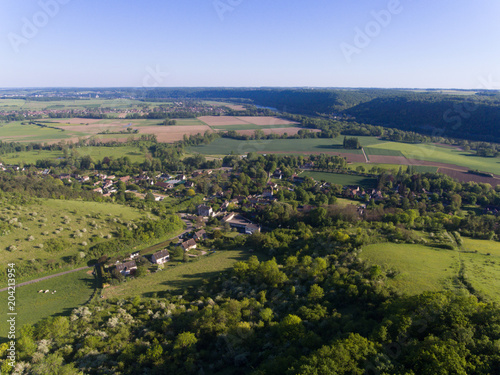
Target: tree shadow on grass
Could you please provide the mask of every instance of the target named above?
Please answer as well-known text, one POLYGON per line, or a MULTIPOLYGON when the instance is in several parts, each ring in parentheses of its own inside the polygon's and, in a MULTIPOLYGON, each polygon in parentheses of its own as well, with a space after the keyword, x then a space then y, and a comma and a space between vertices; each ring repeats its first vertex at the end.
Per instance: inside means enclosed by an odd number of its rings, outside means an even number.
MULTIPOLYGON (((218 276, 223 272, 232 269, 232 264, 227 267, 217 271, 199 272, 190 274, 178 275, 175 280, 170 280, 159 283, 158 285, 167 286, 171 288, 167 291, 148 292, 141 294, 145 297, 150 297, 152 298, 161 296, 163 294, 182 294, 187 290, 191 290, 202 284, 204 280, 209 280, 218 276)), ((268 260, 270 256, 256 252, 236 253, 233 256, 226 258, 237 261, 243 261, 248 260, 249 256, 256 255, 260 261, 268 260)), ((167 267, 163 272, 170 272, 169 268, 167 267)), ((206 255, 209 257, 214 255, 206 255)), ((177 266, 182 268, 182 265, 177 266)))
MULTIPOLYGON (((202 284, 204 280, 209 280, 220 275, 221 272, 225 271, 231 267, 220 271, 205 272, 190 274, 180 275, 174 280, 170 280, 159 283, 158 286, 167 286, 171 289, 164 291, 166 290, 159 290, 156 292, 147 292, 142 294, 143 297, 147 297, 152 298, 159 297, 163 294, 183 294, 187 290, 194 290, 198 286, 202 284)), ((167 270, 161 272, 169 272, 167 270)))

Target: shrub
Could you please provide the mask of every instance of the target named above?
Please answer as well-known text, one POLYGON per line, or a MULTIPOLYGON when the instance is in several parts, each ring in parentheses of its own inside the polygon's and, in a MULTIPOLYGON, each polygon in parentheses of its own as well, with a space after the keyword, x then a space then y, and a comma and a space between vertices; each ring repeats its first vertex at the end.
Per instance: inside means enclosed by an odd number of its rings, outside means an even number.
POLYGON ((52 239, 46 240, 44 246, 46 247, 46 251, 49 252, 60 252, 68 248, 69 247, 71 247, 71 242, 70 244, 67 240, 60 238, 56 238, 52 239))

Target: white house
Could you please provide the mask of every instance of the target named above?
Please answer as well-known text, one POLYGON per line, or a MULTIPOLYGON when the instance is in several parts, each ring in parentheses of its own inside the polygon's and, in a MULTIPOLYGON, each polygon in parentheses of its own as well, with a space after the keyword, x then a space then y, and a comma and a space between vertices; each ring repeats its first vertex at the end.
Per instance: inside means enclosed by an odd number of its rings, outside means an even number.
POLYGON ((153 254, 152 258, 152 262, 156 264, 163 264, 169 261, 170 256, 168 250, 166 249, 164 249, 160 251, 153 254))

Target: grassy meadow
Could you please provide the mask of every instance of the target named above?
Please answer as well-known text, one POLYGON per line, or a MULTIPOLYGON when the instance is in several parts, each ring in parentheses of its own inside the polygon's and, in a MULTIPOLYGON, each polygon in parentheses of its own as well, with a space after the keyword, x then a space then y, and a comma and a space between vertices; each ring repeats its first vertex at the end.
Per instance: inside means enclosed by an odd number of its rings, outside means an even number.
POLYGON ((452 164, 482 171, 500 174, 500 162, 498 158, 490 158, 476 157, 473 153, 460 150, 455 148, 439 146, 434 144, 411 144, 392 142, 386 142, 373 145, 371 145, 371 149, 376 148, 378 149, 389 150, 402 153, 406 158, 444 163, 452 164))
POLYGON ((163 271, 156 272, 145 277, 127 281, 119 285, 105 288, 103 292, 105 298, 111 298, 115 297, 124 298, 138 295, 146 297, 151 297, 153 293, 160 293, 164 291, 177 291, 182 292, 186 288, 201 284, 204 280, 221 272, 233 266, 236 262, 248 259, 252 254, 245 250, 228 250, 219 252, 201 257, 197 260, 186 263, 174 262, 168 263, 163 271))
POLYGON ((459 250, 445 250, 419 245, 385 243, 365 246, 360 256, 370 264, 376 264, 387 270, 396 270, 396 277, 387 279, 388 285, 404 293, 413 295, 426 291, 453 290, 464 289, 457 279, 461 268, 465 278, 471 285, 478 295, 488 301, 500 302, 500 246, 498 242, 463 238, 463 247, 459 250))
POLYGON ((354 175, 340 174, 324 172, 306 171, 299 176, 303 177, 307 176, 319 181, 324 181, 345 186, 346 185, 354 185, 361 186, 367 188, 372 188, 376 187, 377 183, 377 178, 372 178, 354 175))
MULTIPOLYGON (((187 151, 191 153, 198 153, 208 155, 226 155, 232 152, 239 154, 245 154, 249 152, 269 152, 298 153, 303 153, 312 152, 316 153, 327 152, 342 152, 347 153, 362 154, 361 150, 346 150, 342 148, 343 137, 339 137, 332 139, 314 138, 302 139, 286 139, 264 140, 252 140, 248 141, 225 138, 218 139, 208 145, 204 145, 189 147, 187 151)), ((381 142, 377 137, 358 137, 363 146, 375 145, 381 142)))
POLYGON ((79 201, 37 199, 35 203, 23 206, 10 204, 8 198, 1 198, 0 219, 9 225, 10 229, 6 230, 1 238, 0 261, 3 265, 10 262, 31 262, 35 259, 58 261, 70 256, 84 253, 91 244, 103 241, 115 231, 122 224, 141 218, 143 215, 139 210, 117 204, 79 201), (56 238, 67 240, 70 246, 58 253, 48 252, 47 241, 56 238))
POLYGON ((84 133, 76 132, 68 132, 57 129, 49 128, 44 128, 34 125, 26 123, 26 125, 22 125, 20 121, 5 123, 0 123, 0 140, 7 142, 13 141, 14 142, 21 141, 26 142, 30 141, 35 142, 42 142, 46 140, 62 140, 85 135, 84 133))
MULTIPOLYGON (((88 269, 68 274, 16 288, 16 320, 18 332, 23 325, 36 323, 42 319, 50 316, 65 315, 69 315, 73 309, 87 302, 91 296, 96 286, 94 277, 90 273, 93 269, 88 269), (39 290, 50 290, 50 293, 38 293, 39 290), (57 292, 52 294, 53 290, 57 292)), ((6 338, 8 328, 7 323, 7 319, 0 320, 0 341, 6 338)), ((0 292, 0 297, 3 301, 1 310, 2 316, 7 316, 7 291, 0 292)))
MULTIPOLYGON (((127 99, 112 99, 88 98, 90 99, 74 100, 42 101, 29 101, 22 99, 0 99, 0 109, 9 110, 33 110, 56 109, 75 109, 87 107, 99 108, 103 107, 118 108, 127 108, 136 107, 141 104, 146 104, 140 101, 127 99)), ((164 103, 151 103, 152 105, 157 106, 164 103)))
MULTIPOLYGON (((146 152, 140 150, 140 148, 133 146, 124 145, 119 147, 92 146, 80 147, 74 150, 81 156, 89 155, 94 161, 102 160, 105 156, 114 159, 124 157, 128 157, 132 163, 138 162, 140 163, 144 161, 146 157, 146 152)), ((21 164, 25 165, 30 164, 35 164, 37 160, 56 160, 64 157, 63 151, 37 150, 33 150, 31 151, 24 151, 4 154, 0 156, 0 161, 6 164, 21 164)))
POLYGON ((379 265, 385 270, 391 269, 396 271, 397 275, 393 278, 387 278, 387 284, 396 290, 406 294, 415 295, 427 291, 439 291, 445 289, 455 289, 454 280, 458 274, 460 265, 459 253, 455 251, 437 249, 421 245, 382 243, 367 246, 363 248, 360 257, 370 264, 379 265))

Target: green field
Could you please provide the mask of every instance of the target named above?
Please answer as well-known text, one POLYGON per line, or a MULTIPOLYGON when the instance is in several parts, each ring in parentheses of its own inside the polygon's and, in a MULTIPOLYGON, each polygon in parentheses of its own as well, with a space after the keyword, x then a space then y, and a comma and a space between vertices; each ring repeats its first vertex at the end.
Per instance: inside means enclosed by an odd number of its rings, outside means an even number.
MULTIPOLYGON (((64 315, 69 315, 73 309, 87 302, 91 296, 96 286, 93 275, 87 273, 89 270, 83 270, 36 283, 16 288, 15 300, 15 304, 17 314, 16 319, 18 334, 20 328, 26 324, 33 324, 44 318, 51 316, 64 315), (47 290, 51 291, 48 293, 38 293, 39 290, 47 290), (56 293, 52 294, 55 289, 56 293)), ((0 292, 0 297, 3 301, 1 310, 2 316, 7 317, 7 291, 0 292)), ((5 339, 7 335, 7 319, 2 319, 0 323, 0 340, 5 339)))
MULTIPOLYGON (((349 163, 348 166, 351 170, 356 170, 357 167, 361 166, 365 168, 365 171, 370 171, 373 167, 378 168, 383 168, 381 169, 396 171, 396 173, 401 166, 402 165, 396 164, 374 163, 367 163, 356 162, 352 163, 349 163)), ((404 169, 407 166, 403 166, 404 169)))
MULTIPOLYGON (((370 171, 374 167, 397 172, 401 167, 403 171, 406 171, 408 167, 407 165, 394 164, 376 163, 350 163, 349 165, 350 169, 355 170, 359 166, 363 166, 365 169, 365 171, 370 171)), ((414 172, 421 173, 435 173, 438 171, 438 167, 428 166, 411 166, 414 172)))
POLYGON ((12 122, 0 124, 0 140, 5 141, 40 141, 56 139, 65 139, 77 136, 83 135, 83 133, 61 131, 61 130, 49 128, 44 128, 26 123, 26 125, 21 125, 21 122, 12 122))
POLYGON ((463 249, 467 251, 476 251, 481 254, 485 255, 489 254, 493 256, 497 256, 500 257, 500 242, 482 240, 478 240, 467 238, 463 238, 463 249))
POLYGON ((212 276, 215 276, 222 271, 231 267, 235 262, 248 259, 252 254, 245 250, 234 250, 230 251, 218 251, 214 254, 204 256, 198 260, 185 263, 168 263, 163 271, 157 272, 138 279, 130 280, 117 286, 106 288, 103 293, 106 298, 118 297, 122 298, 139 295, 144 296, 151 296, 152 293, 166 291, 181 291, 191 286, 198 285, 204 280, 212 276))
POLYGON ((10 224, 10 229, 1 237, 0 262, 4 264, 11 262, 29 262, 34 259, 61 261, 64 257, 72 256, 84 251, 93 243, 104 241, 103 237, 110 235, 114 232, 121 222, 126 223, 143 217, 143 213, 136 209, 116 204, 92 202, 61 200, 44 200, 40 199, 35 203, 27 205, 19 205, 11 204, 8 198, 1 198, 0 216, 3 221, 10 224), (67 240, 71 245, 62 251, 57 253, 48 252, 44 242, 54 238, 61 238, 67 240))
MULTIPOLYGON (((88 107, 97 108, 101 107, 120 108, 129 108, 141 104, 145 104, 144 102, 127 99, 99 99, 91 98, 93 99, 73 100, 43 101, 27 101, 23 99, 6 99, 0 100, 0 108, 3 107, 13 110, 17 110, 21 109, 26 110, 41 110, 49 108, 67 108, 65 109, 88 107)), ((152 105, 157 106, 164 103, 151 103, 152 105)))
POLYGON ((175 127, 176 126, 196 126, 205 125, 205 123, 197 119, 193 118, 191 119, 175 119, 176 123, 175 127))
POLYGON ((393 269, 400 273, 393 278, 387 278, 387 284, 396 290, 403 293, 413 295, 421 293, 425 291, 439 291, 445 289, 456 289, 453 280, 458 275, 460 264, 458 251, 440 250, 420 245, 383 243, 363 247, 360 257, 365 260, 370 264, 380 265, 384 270, 393 269))
MULTIPOLYGON (((95 161, 101 160, 105 157, 107 157, 115 159, 123 157, 128 157, 132 163, 138 162, 140 163, 145 161, 146 153, 141 151, 138 147, 130 146, 110 147, 98 146, 94 147, 88 146, 90 147, 80 147, 75 149, 80 156, 84 156, 89 155, 95 161)), ((0 161, 6 164, 21 164, 25 165, 30 164, 35 164, 37 160, 56 160, 64 157, 63 151, 37 150, 32 151, 26 151, 11 153, 0 155, 0 161)), ((110 138, 119 136, 113 135, 109 135, 110 138)))
POLYGON ((361 186, 365 188, 375 188, 377 184, 377 179, 373 178, 366 177, 354 175, 341 174, 322 172, 306 171, 308 172, 303 172, 300 176, 302 177, 307 176, 312 178, 317 181, 321 181, 323 180, 327 182, 342 185, 344 186, 349 185, 361 186))
POLYGON ((404 293, 417 294, 425 291, 456 290, 465 288, 457 280, 461 266, 465 278, 472 286, 477 294, 486 300, 500 302, 500 243, 498 242, 464 238, 461 251, 444 250, 418 245, 396 244, 388 243, 365 246, 360 257, 372 264, 378 264, 386 270, 394 269, 400 273, 396 277, 387 279, 387 284, 404 293))
POLYGON ((105 157, 116 159, 122 157, 128 157, 132 163, 138 162, 142 162, 145 160, 146 154, 145 152, 141 152, 138 147, 130 146, 108 147, 82 147, 77 149, 78 153, 82 156, 88 155, 92 157, 93 160, 101 160, 105 157))
POLYGON ((40 120, 41 123, 44 123, 52 126, 59 127, 66 129, 70 131, 72 127, 84 125, 103 125, 103 129, 104 131, 106 126, 114 125, 115 127, 111 130, 117 131, 124 130, 130 123, 132 128, 144 126, 156 126, 162 124, 162 120, 154 119, 123 119, 119 118, 113 119, 99 119, 96 123, 95 119, 90 122, 89 123, 89 119, 83 118, 75 118, 71 119, 50 119, 40 120), (120 129, 115 126, 121 126, 124 128, 120 129))
POLYGON ((5 110, 17 110, 21 108, 25 103, 25 99, 0 99, 0 109, 5 110))
MULTIPOLYGON (((232 152, 242 155, 252 152, 263 152, 304 153, 311 152, 318 153, 337 152, 361 154, 361 150, 346 150, 342 147, 343 137, 339 137, 332 139, 311 138, 305 139, 287 139, 265 140, 256 140, 248 141, 225 138, 218 139, 207 145, 194 146, 188 148, 188 152, 193 153, 198 153, 206 155, 226 155, 232 152)), ((375 145, 381 142, 377 137, 358 137, 363 146, 375 145)))
POLYGON ((476 240, 464 238, 463 245, 463 249, 467 251, 477 251, 477 254, 466 253, 461 255, 465 268, 465 274, 466 278, 471 284, 478 294, 489 300, 500 301, 500 243, 492 241, 476 240))
POLYGON ((484 158, 475 156, 471 153, 448 147, 439 146, 431 144, 411 144, 391 142, 386 142, 373 145, 371 147, 379 149, 398 151, 402 153, 406 158, 413 159, 431 161, 452 164, 482 171, 500 174, 500 159, 496 158, 484 158))
POLYGON ((361 202, 357 201, 348 199, 341 198, 337 198, 336 202, 335 204, 342 207, 347 207, 345 206, 352 205, 359 206, 361 202))

